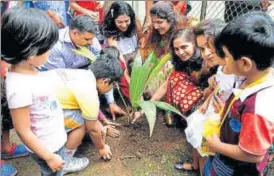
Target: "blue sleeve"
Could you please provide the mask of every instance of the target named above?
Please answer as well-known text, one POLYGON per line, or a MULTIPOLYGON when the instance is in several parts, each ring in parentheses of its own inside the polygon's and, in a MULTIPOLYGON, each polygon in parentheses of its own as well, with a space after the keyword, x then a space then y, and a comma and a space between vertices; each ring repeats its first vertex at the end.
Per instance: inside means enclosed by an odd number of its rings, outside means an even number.
POLYGON ((93 54, 94 54, 98 57, 100 55, 101 49, 102 49, 100 44, 97 38, 95 37, 93 40, 93 44, 90 46, 89 47, 93 54))
POLYGON ((57 43, 50 51, 50 53, 48 59, 44 65, 43 64, 42 68, 48 70, 59 68, 66 68, 66 66, 62 53, 61 48, 62 50, 61 46, 62 47, 60 43, 57 43))

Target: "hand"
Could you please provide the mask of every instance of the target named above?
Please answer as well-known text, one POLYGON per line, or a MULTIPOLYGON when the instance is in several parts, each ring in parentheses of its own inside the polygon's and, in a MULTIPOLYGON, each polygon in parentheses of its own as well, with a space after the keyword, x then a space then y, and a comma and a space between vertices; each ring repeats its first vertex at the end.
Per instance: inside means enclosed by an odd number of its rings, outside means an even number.
POLYGON ((214 90, 215 88, 216 86, 217 88, 218 84, 216 80, 216 76, 214 75, 212 76, 208 79, 208 81, 209 87, 214 90))
POLYGON ((111 113, 113 121, 117 120, 116 119, 116 114, 124 116, 122 115, 126 115, 126 113, 117 105, 118 104, 112 103, 110 104, 109 105, 110 113, 111 113))
POLYGON ((112 154, 110 148, 107 144, 105 144, 103 149, 99 149, 99 153, 102 159, 103 158, 105 160, 110 160, 112 156, 112 154))
POLYGON ((102 122, 106 125, 108 125, 116 127, 121 126, 121 124, 113 122, 107 119, 104 120, 106 121, 102 122))
POLYGON ((133 124, 139 119, 142 117, 143 117, 143 112, 139 111, 136 111, 134 114, 134 118, 131 123, 133 124))
POLYGON ((213 101, 213 106, 215 114, 216 113, 220 113, 223 108, 224 108, 224 104, 221 100, 217 95, 213 95, 213 96, 212 100, 213 99, 212 103, 213 101))
POLYGON ((99 12, 94 12, 89 10, 85 13, 88 15, 93 18, 94 21, 97 22, 99 21, 99 12))
POLYGON ((105 1, 100 1, 99 0, 98 5, 96 8, 97 10, 103 8, 105 1))
POLYGON ((104 129, 104 133, 109 136, 114 138, 118 138, 120 135, 120 131, 116 129, 115 130, 115 126, 109 125, 103 127, 104 129))
POLYGON ((61 170, 64 166, 65 163, 61 157, 62 156, 56 155, 58 154, 54 154, 47 160, 46 161, 46 162, 48 165, 52 170, 54 172, 61 170))
POLYGON ((59 16, 55 15, 49 17, 55 22, 53 23, 56 23, 57 24, 59 28, 64 28, 65 26, 65 25, 59 16))
POLYGON ((222 143, 220 139, 215 132, 211 137, 207 137, 206 139, 208 147, 209 147, 210 151, 214 152, 218 152, 218 148, 222 143))
POLYGON ((152 21, 150 17, 147 17, 147 18, 143 26, 142 33, 145 34, 148 32, 149 27, 153 26, 152 25, 152 21))
MULTIPOLYGON (((209 106, 210 101, 208 101, 208 99, 205 101, 204 102, 198 109, 202 114, 205 114, 209 106)), ((209 100, 210 100, 210 99, 209 98, 209 100)))

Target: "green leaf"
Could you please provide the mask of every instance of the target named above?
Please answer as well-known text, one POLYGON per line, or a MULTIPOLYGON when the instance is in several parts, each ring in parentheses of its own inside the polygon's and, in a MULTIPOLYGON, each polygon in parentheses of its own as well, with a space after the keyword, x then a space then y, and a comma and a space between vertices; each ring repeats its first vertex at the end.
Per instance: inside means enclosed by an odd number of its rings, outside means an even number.
POLYGON ((147 86, 152 79, 156 76, 157 76, 159 72, 160 72, 163 67, 168 61, 171 57, 170 53, 168 53, 163 56, 162 57, 159 62, 157 62, 155 66, 153 66, 150 75, 149 73, 149 77, 146 83, 145 87, 147 87, 147 86))
POLYGON ((155 124, 156 120, 156 106, 150 101, 141 101, 140 104, 139 104, 145 114, 149 125, 150 133, 150 138, 152 135, 155 124))
POLYGON ((181 114, 179 110, 176 109, 176 108, 169 104, 164 102, 158 101, 149 101, 159 108, 167 111, 171 111, 178 114, 179 115, 185 118, 185 116, 181 114))
POLYGON ((91 63, 95 61, 96 60, 96 56, 87 48, 83 46, 80 46, 79 49, 72 49, 72 51, 76 54, 81 56, 84 57, 88 58, 91 62, 91 63))
POLYGON ((130 86, 130 97, 133 107, 137 108, 136 102, 139 102, 144 91, 146 81, 148 77, 150 69, 150 65, 151 61, 153 58, 153 52, 146 60, 144 64, 142 66, 142 62, 140 54, 135 58, 133 65, 131 77, 130 86))

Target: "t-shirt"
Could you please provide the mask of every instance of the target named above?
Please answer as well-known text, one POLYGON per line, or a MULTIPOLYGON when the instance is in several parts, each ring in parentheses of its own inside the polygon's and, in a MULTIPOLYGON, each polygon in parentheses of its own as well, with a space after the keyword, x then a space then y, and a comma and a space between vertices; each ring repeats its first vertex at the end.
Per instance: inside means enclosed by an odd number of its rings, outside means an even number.
POLYGON ((62 69, 56 69, 45 72, 51 79, 52 79, 57 98, 63 109, 76 109, 81 110, 83 118, 90 120, 97 120, 99 112, 99 102, 98 93, 96 85, 96 80, 93 73, 89 70, 62 69))
MULTIPOLYGON (((273 76, 269 76, 267 80, 253 87, 248 88, 244 90, 239 99, 234 102, 222 126, 220 138, 222 142, 239 146, 244 151, 249 154, 259 156, 265 156, 263 161, 259 163, 250 163, 236 160, 218 153, 214 157, 211 164, 212 167, 210 171, 211 175, 261 175, 267 163, 267 152, 274 140, 274 110, 273 106, 274 102, 274 80, 273 76)), ((239 90, 240 89, 233 89, 233 95, 228 99, 227 106, 239 90)))
POLYGON ((233 88, 235 88, 239 87, 241 83, 242 83, 245 78, 243 77, 236 76, 233 74, 226 74, 221 70, 223 70, 223 66, 219 66, 216 75, 216 82, 217 82, 219 87, 218 96, 222 101, 222 102, 226 102, 227 98, 228 99, 232 92, 233 88))
MULTIPOLYGON (((6 76, 6 85, 7 97, 8 105, 10 109, 15 109, 30 106, 30 126, 31 130, 37 137, 41 142, 49 151, 54 152, 58 151, 65 143, 67 139, 67 135, 65 131, 64 124, 64 118, 62 110, 56 99, 52 86, 50 82, 50 78, 45 77, 43 73, 39 73, 36 75, 26 75, 12 72, 8 72, 6 76)), ((28 150, 32 152, 29 148, 28 150)))

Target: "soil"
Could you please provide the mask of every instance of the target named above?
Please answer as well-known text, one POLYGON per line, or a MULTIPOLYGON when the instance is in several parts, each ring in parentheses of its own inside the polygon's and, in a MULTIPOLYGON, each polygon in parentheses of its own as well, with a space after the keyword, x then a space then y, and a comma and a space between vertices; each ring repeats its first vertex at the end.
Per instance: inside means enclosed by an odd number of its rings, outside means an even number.
MULTIPOLYGON (((177 176, 190 175, 195 176, 195 173, 181 172, 174 169, 173 164, 177 162, 183 155, 186 160, 191 160, 191 154, 189 146, 186 141, 182 129, 168 128, 163 122, 163 117, 158 117, 155 126, 152 137, 149 137, 149 130, 147 121, 144 118, 140 120, 134 125, 128 125, 128 121, 127 117, 122 117, 115 120, 123 126, 119 128, 121 133, 120 138, 113 138, 107 137, 106 141, 111 147, 113 157, 111 161, 106 162, 100 159, 97 151, 90 140, 84 140, 82 145, 78 149, 76 156, 80 157, 84 156, 89 158, 90 162, 89 167, 83 171, 78 173, 68 174, 68 176, 94 176, 92 175, 101 176, 177 176)), ((20 176, 39 176, 39 166, 29 157, 25 157, 7 161, 17 168, 20 176)), ((18 138, 14 132, 12 139, 18 142, 18 138)))
MULTIPOLYGON (((88 168, 81 172, 72 174, 68 174, 68 176, 72 176, 76 175, 83 176, 89 176, 93 175, 100 176, 168 176, 191 175, 196 175, 191 173, 186 173, 180 172, 174 169, 173 164, 179 160, 182 155, 185 155, 186 159, 191 159, 190 150, 185 145, 186 143, 184 134, 181 130, 174 128, 168 128, 163 122, 163 118, 159 116, 156 122, 152 137, 149 137, 149 130, 147 121, 144 118, 138 121, 133 125, 128 125, 128 121, 127 117, 122 117, 115 120, 123 126, 119 127, 121 134, 119 138, 113 138, 107 137, 106 142, 110 145, 113 155, 113 157, 111 161, 106 162, 100 159, 97 151, 90 140, 85 140, 78 150, 75 155, 79 157, 84 156, 89 158, 90 164, 88 168)), ((39 176, 39 166, 29 157, 25 157, 7 161, 17 168, 20 176, 39 176)), ((19 139, 14 133, 12 139, 16 141, 19 139)))

